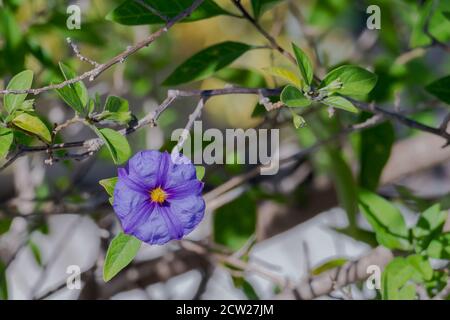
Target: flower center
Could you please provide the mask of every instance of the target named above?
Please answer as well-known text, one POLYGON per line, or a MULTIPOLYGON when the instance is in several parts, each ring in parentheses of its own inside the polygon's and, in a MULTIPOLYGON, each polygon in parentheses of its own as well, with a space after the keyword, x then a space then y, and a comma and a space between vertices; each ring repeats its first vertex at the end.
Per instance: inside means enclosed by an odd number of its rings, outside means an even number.
POLYGON ((164 202, 166 200, 167 196, 167 195, 164 190, 160 187, 157 187, 150 192, 150 197, 153 202, 160 203, 160 204, 164 202))

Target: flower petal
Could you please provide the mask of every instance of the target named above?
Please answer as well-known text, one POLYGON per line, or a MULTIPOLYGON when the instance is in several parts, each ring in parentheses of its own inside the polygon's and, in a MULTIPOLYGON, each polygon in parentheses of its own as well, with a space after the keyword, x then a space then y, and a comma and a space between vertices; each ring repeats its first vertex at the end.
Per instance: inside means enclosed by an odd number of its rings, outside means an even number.
POLYGON ((202 191, 204 184, 201 182, 197 180, 191 180, 165 189, 165 190, 168 195, 168 200, 175 199, 181 199, 194 195, 200 195, 202 191))
POLYGON ((120 219, 134 212, 136 208, 140 207, 142 203, 148 201, 148 196, 141 192, 137 192, 129 187, 125 179, 119 178, 114 190, 114 201, 113 206, 114 210, 120 219))
POLYGON ((180 154, 179 159, 174 162, 171 156, 170 166, 167 175, 165 187, 170 188, 186 182, 190 180, 196 180, 196 172, 195 167, 188 158, 180 154))
POLYGON ((125 233, 130 234, 134 234, 134 230, 136 230, 137 226, 142 224, 147 220, 149 216, 153 214, 155 208, 154 204, 148 201, 144 201, 139 207, 134 208, 134 211, 129 214, 122 219, 121 220, 121 224, 123 229, 125 233))
POLYGON ((181 239, 184 235, 184 228, 177 216, 177 215, 174 214, 169 206, 160 206, 158 210, 159 210, 159 212, 162 216, 165 221, 167 227, 172 238, 173 239, 177 239, 177 240, 181 239))
POLYGON ((162 245, 173 239, 170 233, 165 220, 161 214, 160 215, 159 207, 156 205, 151 215, 149 215, 145 221, 144 221, 133 230, 133 235, 140 240, 149 244, 155 244, 162 245))
POLYGON ((183 226, 185 235, 189 233, 200 223, 203 218, 205 210, 205 202, 201 196, 190 196, 181 200, 176 200, 170 201, 171 212, 175 215, 183 226))
POLYGON ((157 186, 165 186, 166 184, 166 180, 168 176, 168 171, 171 165, 171 160, 170 156, 167 152, 163 152, 161 155, 159 165, 159 169, 157 174, 156 185, 157 186))
POLYGON ((128 163, 129 169, 129 174, 133 179, 135 181, 139 181, 150 189, 156 187, 157 187, 157 180, 159 175, 160 165, 162 157, 162 153, 158 151, 152 150, 148 150, 139 152, 130 159, 128 163))
POLYGON ((142 182, 135 178, 134 178, 130 175, 127 167, 123 168, 119 168, 118 171, 118 176, 119 180, 123 182, 129 189, 134 191, 138 193, 142 193, 144 196, 148 196, 148 193, 149 189, 142 182))

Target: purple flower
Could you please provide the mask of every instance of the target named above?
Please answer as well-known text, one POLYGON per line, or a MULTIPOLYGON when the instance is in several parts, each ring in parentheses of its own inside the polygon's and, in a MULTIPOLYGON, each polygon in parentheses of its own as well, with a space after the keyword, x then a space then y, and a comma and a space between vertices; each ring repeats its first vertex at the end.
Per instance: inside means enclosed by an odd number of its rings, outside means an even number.
POLYGON ((182 155, 174 162, 168 152, 150 151, 141 151, 131 158, 125 167, 118 170, 118 180, 114 192, 114 202, 113 206, 125 233, 130 234, 143 241, 150 244, 163 244, 174 239, 180 239, 192 231, 200 222, 204 216, 205 204, 201 194, 203 187, 203 183, 197 180, 195 167, 187 158, 182 155))

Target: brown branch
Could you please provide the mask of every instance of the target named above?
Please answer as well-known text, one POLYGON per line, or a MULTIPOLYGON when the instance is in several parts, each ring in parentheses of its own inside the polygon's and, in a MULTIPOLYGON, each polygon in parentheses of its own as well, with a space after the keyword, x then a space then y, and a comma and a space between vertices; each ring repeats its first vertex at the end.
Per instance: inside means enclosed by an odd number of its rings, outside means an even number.
POLYGON ((347 263, 341 267, 335 268, 320 275, 311 278, 309 277, 303 280, 296 286, 294 290, 281 293, 277 298, 282 299, 292 299, 309 300, 326 295, 336 290, 338 290, 350 284, 365 280, 371 275, 367 272, 367 268, 372 265, 376 265, 382 270, 393 258, 393 254, 387 249, 383 247, 378 247, 366 255, 358 260, 347 263))
POLYGON ((95 61, 82 55, 77 46, 75 43, 74 44, 69 36, 68 38, 66 38, 67 43, 70 45, 76 56, 80 61, 89 63, 90 64, 96 68, 99 67, 99 64, 95 61))

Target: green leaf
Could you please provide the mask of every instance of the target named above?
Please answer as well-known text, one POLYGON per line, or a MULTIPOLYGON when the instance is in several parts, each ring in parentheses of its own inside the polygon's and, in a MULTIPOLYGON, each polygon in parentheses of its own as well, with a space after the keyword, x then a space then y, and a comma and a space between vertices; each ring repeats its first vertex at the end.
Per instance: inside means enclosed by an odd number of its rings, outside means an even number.
POLYGON ((0 221, 0 237, 3 233, 4 234, 9 231, 12 222, 12 218, 2 218, 0 221))
POLYGON ((201 179, 202 181, 205 175, 205 167, 201 166, 195 166, 196 171, 196 175, 197 179, 201 181, 201 179))
POLYGON ((116 131, 112 129, 108 128, 101 129, 94 129, 99 137, 102 138, 110 153, 115 164, 121 164, 127 161, 131 154, 131 149, 127 140, 123 135, 116 131))
POLYGON ((4 158, 8 153, 11 146, 13 142, 14 135, 11 129, 0 127, 0 158, 4 158))
POLYGON ((22 104, 17 110, 26 111, 34 111, 34 104, 35 100, 33 99, 28 99, 30 100, 25 100, 22 104))
POLYGON ((266 11, 270 9, 274 6, 277 5, 283 1, 281 0, 252 0, 251 2, 255 19, 257 19, 266 11))
MULTIPOLYGON (((134 0, 128 0, 119 5, 118 7, 108 14, 107 19, 114 21, 121 24, 128 25, 158 24, 165 23, 165 21, 146 7, 134 0)), ((169 18, 173 18, 192 5, 192 0, 173 0, 169 1, 163 0, 143 0, 147 5, 165 17, 169 18)), ((216 4, 213 0, 205 0, 191 15, 182 20, 182 22, 191 22, 209 18, 220 15, 229 15, 229 13, 216 4)))
POLYGON ((350 166, 344 158, 339 150, 334 148, 326 148, 326 151, 329 158, 328 169, 332 175, 334 186, 336 190, 338 198, 340 204, 346 211, 350 227, 355 227, 356 223, 357 205, 357 187, 350 166))
POLYGON ((440 100, 448 104, 450 104, 450 76, 446 76, 446 77, 440 79, 430 84, 426 87, 426 90, 431 94, 438 98, 440 100))
POLYGON ((102 120, 108 120, 124 124, 128 123, 131 119, 131 113, 129 110, 129 105, 128 101, 119 97, 113 96, 109 96, 106 101, 103 114, 101 117, 102 120))
POLYGON ((314 75, 314 73, 311 61, 307 55, 298 47, 294 44, 292 44, 295 56, 302 76, 304 81, 307 85, 311 85, 314 75))
POLYGON ((409 237, 409 233, 402 215, 399 210, 386 200, 383 198, 367 190, 361 190, 359 193, 359 206, 362 213, 373 228, 376 234, 378 243, 386 247, 391 249, 410 250, 409 237))
POLYGON ((16 116, 12 121, 15 127, 19 128, 28 133, 35 135, 43 140, 48 143, 52 142, 51 141, 51 135, 49 130, 42 120, 35 114, 30 112, 23 112, 16 116))
POLYGON ((350 101, 340 96, 331 96, 326 98, 321 102, 331 107, 341 109, 350 112, 354 113, 358 113, 359 111, 350 101))
POLYGON ((409 256, 406 258, 408 263, 414 268, 417 273, 414 277, 416 281, 421 282, 431 280, 433 276, 433 270, 427 258, 421 255, 416 254, 418 255, 413 255, 409 256))
POLYGON ((420 216, 418 221, 416 225, 412 231, 414 238, 418 240, 418 247, 423 250, 428 247, 433 238, 434 238, 441 233, 447 217, 447 211, 441 211, 440 204, 436 204, 424 211, 420 216))
POLYGON ((6 274, 6 267, 4 263, 0 260, 0 300, 8 300, 8 288, 6 274))
POLYGON ((345 258, 336 258, 338 259, 333 259, 326 262, 316 267, 311 271, 311 275, 316 276, 321 274, 329 270, 342 266, 349 260, 345 258))
POLYGON ((377 76, 371 72, 358 66, 349 65, 345 65, 335 69, 328 73, 320 85, 320 88, 329 87, 329 92, 336 92, 342 95, 357 96, 368 94, 375 86, 377 82, 377 76))
MULTIPOLYGON (((78 113, 83 113, 84 109, 88 102, 88 93, 84 83, 81 81, 66 86, 60 89, 56 90, 59 96, 71 107, 78 113)), ((65 80, 76 78, 76 73, 70 68, 64 64, 60 62, 59 66, 65 80)))
POLYGON ((112 178, 104 179, 99 181, 99 184, 104 188, 108 195, 112 197, 114 194, 114 192, 115 186, 118 180, 118 177, 114 177, 112 178))
POLYGON ((132 261, 138 252, 141 245, 141 241, 134 237, 121 232, 112 240, 107 251, 107 252, 103 268, 103 278, 106 283, 115 276, 132 261))
POLYGON ((224 245, 233 250, 237 250, 241 248, 255 232, 256 228, 256 204, 253 198, 247 193, 237 199, 216 210, 214 217, 214 238, 216 243, 224 245))
POLYGON ((260 300, 259 296, 258 295, 253 287, 245 278, 241 277, 235 277, 233 276, 232 278, 234 286, 239 289, 241 289, 247 298, 247 299, 252 300, 260 300))
POLYGON ((111 204, 112 205, 114 201, 114 192, 115 186, 118 180, 118 177, 114 177, 112 178, 104 179, 99 181, 99 183, 105 190, 109 196, 110 196, 109 201, 111 204))
POLYGON ((301 116, 297 114, 294 113, 292 114, 294 127, 297 129, 304 127, 306 124, 306 123, 305 119, 301 116))
POLYGON ((442 13, 446 19, 450 21, 450 11, 446 11, 442 12, 442 13))
POLYGON ((278 67, 269 67, 271 68, 266 68, 264 69, 268 74, 281 79, 299 88, 303 87, 303 82, 293 71, 286 69, 278 67))
POLYGON ((362 229, 357 228, 353 228, 350 226, 343 228, 333 228, 333 230, 337 232, 352 238, 352 239, 363 242, 367 244, 372 247, 376 247, 378 244, 375 233, 373 232, 362 229))
POLYGON ((416 272, 414 268, 410 265, 406 259, 401 257, 397 257, 390 262, 385 268, 382 275, 382 286, 381 291, 383 300, 412 300, 416 298, 415 286, 411 284, 407 284, 413 277, 416 272))
POLYGON ((212 75, 216 72, 226 67, 242 55, 253 48, 253 47, 243 43, 229 41, 213 45, 197 53, 188 59, 177 68, 163 83, 163 85, 172 86, 194 81, 202 80, 212 75))
POLYGON ((34 258, 35 258, 36 263, 40 266, 42 266, 42 263, 41 252, 39 248, 36 243, 30 240, 28 243, 29 246, 34 258))
MULTIPOLYGON (((350 167, 344 158, 340 149, 339 148, 330 145, 323 147, 323 152, 320 154, 321 158, 321 164, 326 171, 331 175, 340 205, 346 212, 350 228, 356 229, 356 218, 358 207, 358 192, 354 177, 350 167)), ((335 126, 336 120, 327 118, 328 119, 323 119, 320 114, 316 114, 308 123, 314 134, 317 139, 324 140, 335 134, 333 127, 335 126)))
POLYGON ((424 47, 433 43, 429 35, 430 34, 439 41, 445 43, 450 40, 450 22, 446 13, 446 12, 450 11, 450 3, 447 1, 425 1, 416 14, 420 14, 418 18, 411 33, 410 46, 414 48, 417 47, 424 47), (425 25, 428 24, 428 35, 425 31, 425 25))
POLYGON ((306 107, 310 105, 311 101, 303 95, 303 93, 297 88, 293 86, 289 85, 287 85, 283 90, 281 94, 280 98, 283 103, 289 107, 293 108, 298 107, 306 107))
POLYGON ((438 259, 443 259, 450 260, 450 232, 439 235, 436 239, 432 240, 427 249, 427 253, 430 257, 438 259))
MULTIPOLYGON (((360 135, 359 152, 360 165, 359 180, 361 187, 374 192, 377 189, 383 169, 390 157, 392 147, 395 140, 395 132, 391 122, 384 122, 384 123, 368 129, 363 130, 360 135)), ((371 115, 367 114, 363 114, 361 120, 367 120, 371 115)))
MULTIPOLYGON (((8 84, 6 90, 27 90, 31 88, 33 80, 33 72, 30 70, 26 70, 14 76, 8 84)), ((17 109, 21 107, 26 98, 27 94, 6 94, 4 97, 4 106, 7 112, 11 114, 17 109)))

